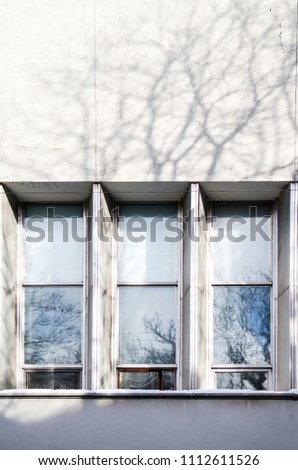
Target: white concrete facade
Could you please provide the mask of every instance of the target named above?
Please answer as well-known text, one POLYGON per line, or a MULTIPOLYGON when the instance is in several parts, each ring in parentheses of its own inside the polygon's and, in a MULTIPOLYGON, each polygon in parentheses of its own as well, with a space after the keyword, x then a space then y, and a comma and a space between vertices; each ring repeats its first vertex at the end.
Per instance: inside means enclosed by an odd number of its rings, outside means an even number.
POLYGON ((57 5, 48 0, 27 0, 21 3, 14 0, 1 2, 0 60, 3 65, 0 78, 1 90, 1 178, 3 182, 22 181, 283 181, 292 180, 295 164, 294 146, 295 136, 295 48, 296 0, 251 1, 245 4, 240 1, 209 1, 155 0, 122 2, 118 0, 89 0, 79 1, 63 0, 57 5))
POLYGON ((142 0, 22 0, 0 0, 0 7, 0 184, 0 449, 298 449, 297 406, 298 372, 297 243, 297 82, 297 0, 142 0), (97 238, 97 229, 112 240, 114 201, 178 201, 185 213, 193 209, 193 217, 206 218, 208 201, 272 201, 275 205, 276 229, 275 344, 274 387, 267 393, 208 390, 208 278, 208 241, 202 223, 199 228, 200 244, 183 242, 181 309, 180 387, 176 392, 128 392, 116 390, 115 367, 115 327, 113 312, 115 300, 114 246, 97 238), (86 335, 88 339, 85 362, 86 391, 53 392, 21 390, 18 386, 18 315, 21 308, 19 254, 21 223, 19 211, 22 203, 27 202, 85 202, 92 241, 88 244, 86 284, 86 335))
POLYGON ((191 449, 237 449, 241 450, 268 449, 297 449, 297 395, 291 394, 279 398, 261 397, 249 399, 236 397, 222 398, 200 394, 196 396, 164 397, 155 398, 149 393, 147 397, 115 397, 112 392, 109 398, 99 393, 97 397, 81 398, 46 397, 32 398, 2 398, 2 410, 0 419, 1 429, 1 449, 84 449, 88 450, 115 449, 191 449))

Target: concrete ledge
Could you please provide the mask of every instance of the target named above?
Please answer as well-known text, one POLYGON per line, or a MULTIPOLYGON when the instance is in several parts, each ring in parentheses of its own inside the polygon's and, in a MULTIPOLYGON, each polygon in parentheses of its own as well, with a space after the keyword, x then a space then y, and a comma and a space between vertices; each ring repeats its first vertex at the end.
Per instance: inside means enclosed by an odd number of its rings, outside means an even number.
POLYGON ((120 390, 116 389, 96 390, 92 391, 88 390, 52 390, 36 389, 32 390, 24 389, 14 389, 10 390, 4 390, 0 391, 0 398, 18 398, 49 398, 92 399, 154 399, 209 399, 246 399, 253 400, 257 399, 274 400, 294 400, 298 399, 298 390, 294 389, 287 391, 258 391, 236 390, 193 390, 171 391, 143 390, 120 390))

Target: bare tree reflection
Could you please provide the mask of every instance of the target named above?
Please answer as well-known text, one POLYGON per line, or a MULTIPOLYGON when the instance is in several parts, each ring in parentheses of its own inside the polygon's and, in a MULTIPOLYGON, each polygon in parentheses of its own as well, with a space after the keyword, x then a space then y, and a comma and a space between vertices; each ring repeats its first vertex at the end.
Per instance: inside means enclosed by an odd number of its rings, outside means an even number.
POLYGON ((32 389, 76 389, 80 388, 80 371, 56 371, 36 371, 27 373, 27 378, 26 382, 27 388, 32 389))
MULTIPOLYGON (((213 330, 214 338, 214 354, 213 361, 215 364, 264 365, 270 363, 270 287, 248 286, 222 286, 214 288, 214 326, 213 330)), ((264 374, 250 373, 252 374, 244 373, 243 377, 231 374, 230 379, 231 382, 227 388, 248 388, 248 385, 243 385, 245 381, 250 384, 253 389, 262 389, 262 382, 265 381, 264 374), (242 383, 237 383, 237 379, 241 379, 242 383)))
POLYGON ((143 319, 145 330, 151 334, 154 340, 160 344, 162 348, 157 348, 152 342, 149 347, 145 345, 144 349, 147 363, 162 364, 174 364, 176 359, 176 330, 175 323, 172 318, 164 329, 162 317, 157 312, 153 318, 144 317, 143 319))
MULTIPOLYGON (((148 318, 144 317, 143 320, 146 331, 150 332, 155 341, 157 341, 161 346, 161 348, 157 348, 152 342, 149 347, 145 345, 146 361, 147 363, 162 364, 175 364, 176 358, 176 327, 173 319, 170 320, 164 328, 161 316, 157 312, 153 318, 148 318)), ((171 390, 175 388, 175 373, 166 370, 162 372, 162 388, 165 390, 171 390)))
POLYGON ((25 362, 28 364, 77 364, 81 362, 81 312, 80 289, 68 287, 35 287, 26 289, 25 316, 25 362))
POLYGON ((139 369, 129 372, 121 373, 121 388, 150 389, 154 389, 161 388, 165 390, 171 390, 175 389, 176 379, 175 360, 176 362, 176 329, 174 319, 170 319, 164 326, 162 317, 157 311, 154 316, 143 316, 143 330, 139 332, 139 338, 136 333, 124 339, 122 346, 122 355, 129 364, 144 364, 145 369, 147 364, 154 365, 172 365, 174 370, 161 369, 140 371, 139 369))
POLYGON ((247 286, 231 286, 227 287, 214 287, 214 363, 225 364, 262 364, 270 362, 270 288, 265 287, 247 286))
POLYGON ((264 372, 244 372, 231 372, 217 373, 217 388, 220 389, 254 390, 267 390, 267 374, 264 372))

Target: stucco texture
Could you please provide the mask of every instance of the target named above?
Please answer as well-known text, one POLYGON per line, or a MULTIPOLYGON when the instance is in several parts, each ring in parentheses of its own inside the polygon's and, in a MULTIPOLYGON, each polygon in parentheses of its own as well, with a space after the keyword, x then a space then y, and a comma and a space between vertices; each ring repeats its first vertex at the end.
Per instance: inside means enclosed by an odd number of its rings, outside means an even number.
POLYGON ((253 0, 246 2, 239 0, 131 0, 124 2, 120 0, 62 0, 55 2, 48 0, 2 0, 0 6, 2 24, 0 32, 0 60, 2 65, 0 73, 0 177, 2 181, 194 181, 290 181, 294 178, 295 116, 295 48, 296 2, 292 0, 253 0))

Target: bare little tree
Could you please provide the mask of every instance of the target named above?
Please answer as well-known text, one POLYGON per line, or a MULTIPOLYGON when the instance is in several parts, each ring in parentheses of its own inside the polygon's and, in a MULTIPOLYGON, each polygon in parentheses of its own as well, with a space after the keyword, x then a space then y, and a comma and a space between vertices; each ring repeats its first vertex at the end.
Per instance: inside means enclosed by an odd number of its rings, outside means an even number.
POLYGON ((163 326, 163 321, 161 317, 157 311, 154 316, 155 317, 150 318, 146 317, 143 318, 144 326, 146 331, 151 333, 155 341, 161 344, 163 347, 156 347, 151 343, 150 347, 145 347, 146 354, 148 363, 165 364, 171 364, 175 363, 176 351, 176 329, 174 320, 172 319, 169 321, 166 327, 163 326))

